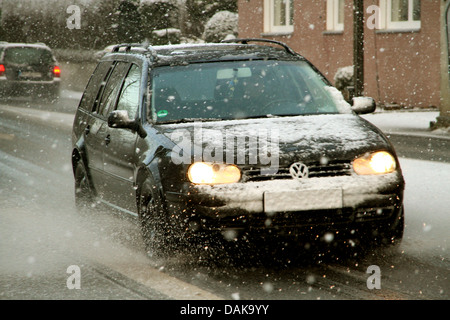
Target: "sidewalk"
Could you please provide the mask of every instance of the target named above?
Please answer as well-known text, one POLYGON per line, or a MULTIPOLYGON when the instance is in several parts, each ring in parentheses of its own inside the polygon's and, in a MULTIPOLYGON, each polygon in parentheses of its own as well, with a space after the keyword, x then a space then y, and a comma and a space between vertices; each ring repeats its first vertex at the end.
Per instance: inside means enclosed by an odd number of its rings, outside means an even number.
POLYGON ((439 116, 439 111, 421 110, 414 109, 412 110, 392 111, 378 110, 374 113, 370 114, 362 115, 363 118, 369 121, 381 129, 384 133, 389 134, 417 136, 436 138, 446 139, 450 140, 450 128, 442 129, 430 130, 430 122, 435 122, 437 117, 439 116))

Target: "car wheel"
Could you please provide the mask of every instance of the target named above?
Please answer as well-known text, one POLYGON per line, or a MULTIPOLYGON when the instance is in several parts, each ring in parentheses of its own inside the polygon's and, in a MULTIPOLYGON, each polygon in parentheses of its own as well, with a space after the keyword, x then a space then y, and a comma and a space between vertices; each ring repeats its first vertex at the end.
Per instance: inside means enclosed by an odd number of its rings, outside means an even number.
POLYGON ((85 167, 81 160, 77 162, 75 170, 75 202, 76 206, 79 211, 85 211, 93 207, 94 202, 94 198, 85 167))
POLYGON ((138 213, 141 226, 141 231, 146 251, 150 257, 161 258, 168 258, 175 250, 174 240, 167 222, 166 207, 166 203, 159 193, 153 186, 148 183, 145 183, 139 188, 137 201, 138 213))

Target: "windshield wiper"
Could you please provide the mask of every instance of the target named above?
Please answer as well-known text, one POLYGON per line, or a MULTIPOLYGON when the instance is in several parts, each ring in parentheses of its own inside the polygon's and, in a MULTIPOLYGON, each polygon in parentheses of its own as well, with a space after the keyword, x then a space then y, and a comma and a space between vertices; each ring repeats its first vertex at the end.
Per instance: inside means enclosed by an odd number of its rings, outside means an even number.
POLYGON ((306 113, 302 113, 282 114, 270 114, 264 115, 252 116, 240 118, 238 119, 247 119, 266 118, 273 118, 292 117, 304 116, 317 115, 337 114, 339 113, 337 112, 310 112, 306 113))
POLYGON ((157 121, 156 124, 172 124, 183 123, 202 122, 221 121, 224 120, 229 120, 231 119, 213 118, 185 118, 183 119, 179 119, 163 121, 157 121))
POLYGON ((267 114, 265 115, 250 116, 246 117, 238 118, 239 119, 249 119, 266 118, 276 118, 283 117, 296 116, 300 116, 304 114, 283 114, 279 115, 273 114, 267 114))

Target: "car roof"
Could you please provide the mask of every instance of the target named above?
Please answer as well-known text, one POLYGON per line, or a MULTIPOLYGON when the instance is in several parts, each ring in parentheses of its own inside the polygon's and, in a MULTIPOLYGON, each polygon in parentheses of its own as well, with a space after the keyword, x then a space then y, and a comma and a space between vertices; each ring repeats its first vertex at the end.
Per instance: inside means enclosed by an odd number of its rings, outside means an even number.
POLYGON ((0 42, 0 47, 31 47, 43 49, 52 50, 44 43, 18 43, 4 42, 0 42))
POLYGON ((111 54, 133 53, 147 55, 154 65, 172 65, 199 62, 225 61, 236 60, 260 60, 264 59, 293 60, 305 60, 302 56, 296 53, 290 48, 283 43, 264 39, 233 39, 235 40, 219 43, 187 44, 161 45, 159 46, 149 46, 145 44, 121 44, 116 46, 111 53, 106 56, 111 57, 111 54), (249 44, 250 41, 258 41, 270 43, 267 45, 253 44, 249 44))

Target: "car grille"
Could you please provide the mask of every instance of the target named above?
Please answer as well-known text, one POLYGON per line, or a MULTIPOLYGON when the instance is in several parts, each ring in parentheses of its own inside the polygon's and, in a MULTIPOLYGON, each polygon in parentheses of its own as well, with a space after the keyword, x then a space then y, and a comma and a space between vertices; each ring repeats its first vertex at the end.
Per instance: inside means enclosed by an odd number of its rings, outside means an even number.
MULTIPOLYGON (((318 163, 308 164, 309 174, 309 178, 322 177, 347 176, 351 175, 352 171, 351 167, 351 163, 348 161, 336 161, 325 164, 318 163)), ((263 181, 268 180, 289 179, 293 179, 289 171, 289 166, 281 166, 276 173, 264 174, 260 168, 249 168, 243 170, 243 176, 245 181, 263 181)))

